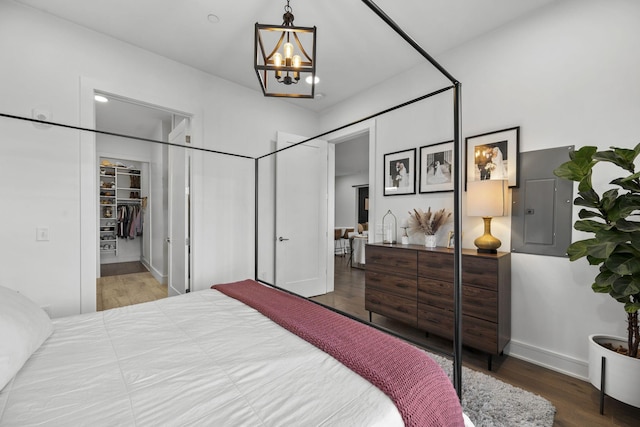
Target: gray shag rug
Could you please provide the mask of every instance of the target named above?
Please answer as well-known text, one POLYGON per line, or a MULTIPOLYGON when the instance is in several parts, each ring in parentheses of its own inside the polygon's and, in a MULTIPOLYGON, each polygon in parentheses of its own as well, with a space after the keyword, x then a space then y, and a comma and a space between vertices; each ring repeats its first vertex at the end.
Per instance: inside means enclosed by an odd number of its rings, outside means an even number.
MULTIPOLYGON (((464 411, 476 427, 505 426, 521 426, 552 427, 556 410, 554 406, 547 400, 535 394, 513 386, 487 375, 462 366, 462 406, 464 411)), ((453 365, 451 361, 443 357, 429 353, 431 357, 441 365, 448 376, 452 378, 453 365)))

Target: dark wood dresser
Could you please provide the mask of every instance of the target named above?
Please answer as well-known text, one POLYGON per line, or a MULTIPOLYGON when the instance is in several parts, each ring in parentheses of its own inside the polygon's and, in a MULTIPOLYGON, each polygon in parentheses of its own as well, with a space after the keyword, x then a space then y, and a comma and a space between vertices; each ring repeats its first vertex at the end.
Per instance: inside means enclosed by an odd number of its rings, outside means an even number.
MULTIPOLYGON (((369 311, 398 320, 438 336, 453 339, 454 322, 453 317, 453 290, 454 264, 453 249, 441 248, 429 248, 419 245, 368 244, 366 246, 365 308, 369 311)), ((479 254, 474 250, 462 249, 462 318, 463 344, 490 354, 501 354, 511 335, 511 262, 510 253, 502 252, 495 254, 479 254)))

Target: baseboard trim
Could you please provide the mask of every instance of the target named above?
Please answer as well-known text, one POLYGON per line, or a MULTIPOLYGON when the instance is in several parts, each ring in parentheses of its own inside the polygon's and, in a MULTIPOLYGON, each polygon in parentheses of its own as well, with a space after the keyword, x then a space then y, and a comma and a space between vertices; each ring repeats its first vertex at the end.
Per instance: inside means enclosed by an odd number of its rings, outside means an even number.
POLYGON ((588 361, 582 360, 559 353, 537 347, 521 342, 515 340, 511 340, 504 352, 508 355, 534 364, 581 380, 588 381, 588 361))
POLYGON ((147 259, 144 258, 139 261, 152 273, 152 274, 155 279, 160 283, 163 284, 167 284, 167 280, 168 280, 167 276, 163 274, 149 263, 147 259))

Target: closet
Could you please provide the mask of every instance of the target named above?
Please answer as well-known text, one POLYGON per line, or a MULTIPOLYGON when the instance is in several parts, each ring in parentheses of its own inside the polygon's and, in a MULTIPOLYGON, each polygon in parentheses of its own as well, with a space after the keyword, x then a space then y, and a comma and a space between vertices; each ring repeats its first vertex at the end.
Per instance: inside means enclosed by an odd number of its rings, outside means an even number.
POLYGON ((98 183, 99 203, 99 248, 101 264, 136 261, 141 261, 143 253, 143 235, 145 226, 146 192, 144 171, 140 162, 123 159, 106 158, 100 157, 99 162, 99 179, 98 183))

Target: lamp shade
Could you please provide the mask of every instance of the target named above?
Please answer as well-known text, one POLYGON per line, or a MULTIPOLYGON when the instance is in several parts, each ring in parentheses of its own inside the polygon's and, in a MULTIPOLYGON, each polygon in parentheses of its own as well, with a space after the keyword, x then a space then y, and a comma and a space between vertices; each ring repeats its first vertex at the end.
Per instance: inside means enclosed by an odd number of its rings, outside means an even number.
POLYGON ((505 212, 504 206, 505 202, 505 180, 482 180, 478 181, 472 181, 467 183, 467 216, 491 217, 503 216, 505 212))

